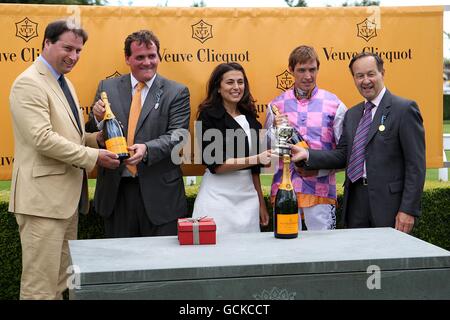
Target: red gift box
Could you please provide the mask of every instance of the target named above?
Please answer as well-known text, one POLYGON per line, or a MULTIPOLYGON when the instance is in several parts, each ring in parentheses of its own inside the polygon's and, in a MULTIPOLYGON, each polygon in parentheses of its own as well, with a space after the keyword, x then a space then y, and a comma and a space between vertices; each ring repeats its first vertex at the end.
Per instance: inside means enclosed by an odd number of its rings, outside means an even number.
POLYGON ((178 219, 178 238, 180 245, 215 244, 216 242, 216 225, 213 218, 209 217, 203 217, 199 218, 184 218, 178 219))

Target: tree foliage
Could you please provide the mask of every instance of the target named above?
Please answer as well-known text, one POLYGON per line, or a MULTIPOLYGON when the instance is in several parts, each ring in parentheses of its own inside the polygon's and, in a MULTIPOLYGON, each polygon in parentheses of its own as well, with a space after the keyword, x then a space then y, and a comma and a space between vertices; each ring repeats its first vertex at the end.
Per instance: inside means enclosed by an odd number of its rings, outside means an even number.
POLYGON ((307 2, 304 0, 285 0, 285 1, 289 7, 307 7, 307 2))
POLYGON ((193 7, 205 7, 207 6, 204 0, 200 0, 198 1, 194 1, 192 5, 190 6, 193 7))
POLYGON ((346 7, 349 6, 380 6, 380 1, 378 0, 363 0, 359 1, 355 1, 352 3, 350 3, 347 1, 342 4, 342 6, 346 7))
POLYGON ((105 5, 107 2, 107 0, 43 0, 0 0, 0 3, 11 3, 32 4, 51 4, 70 5, 105 5))

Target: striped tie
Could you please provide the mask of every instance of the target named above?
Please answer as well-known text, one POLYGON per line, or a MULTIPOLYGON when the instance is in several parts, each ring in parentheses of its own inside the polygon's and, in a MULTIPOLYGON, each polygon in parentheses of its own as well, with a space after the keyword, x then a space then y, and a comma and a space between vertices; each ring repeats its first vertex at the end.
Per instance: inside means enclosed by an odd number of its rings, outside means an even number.
POLYGON ((353 143, 352 151, 349 162, 347 168, 347 174, 351 182, 355 182, 363 176, 363 169, 365 158, 365 150, 367 142, 368 134, 372 121, 372 115, 371 111, 375 105, 370 102, 365 102, 364 114, 360 120, 355 136, 353 143))

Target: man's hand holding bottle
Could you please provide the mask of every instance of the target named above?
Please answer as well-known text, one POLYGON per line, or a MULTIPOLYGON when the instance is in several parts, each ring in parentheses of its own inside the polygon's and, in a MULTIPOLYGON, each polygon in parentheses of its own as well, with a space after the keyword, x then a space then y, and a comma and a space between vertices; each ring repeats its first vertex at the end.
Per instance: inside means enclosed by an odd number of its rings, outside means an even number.
POLYGON ((93 109, 93 113, 97 121, 100 122, 104 119, 104 116, 106 111, 104 102, 100 99, 94 104, 93 109))
POLYGON ((97 160, 97 165, 110 169, 115 169, 119 167, 120 163, 119 158, 118 160, 118 155, 109 151, 105 149, 98 149, 99 152, 97 160))

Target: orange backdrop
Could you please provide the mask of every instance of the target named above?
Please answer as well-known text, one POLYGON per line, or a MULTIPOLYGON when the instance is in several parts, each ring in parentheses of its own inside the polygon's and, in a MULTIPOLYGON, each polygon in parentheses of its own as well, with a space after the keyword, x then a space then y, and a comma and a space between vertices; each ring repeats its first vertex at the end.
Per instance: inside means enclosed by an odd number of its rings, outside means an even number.
MULTIPOLYGON (((206 91, 206 83, 212 70, 218 63, 226 61, 238 61, 245 67, 260 114, 260 121, 264 122, 266 103, 292 85, 292 77, 287 71, 287 58, 292 49, 302 43, 316 47, 321 63, 317 85, 336 94, 349 107, 362 100, 353 83, 348 67, 351 57, 362 50, 378 52, 385 60, 385 84, 394 93, 417 101, 424 117, 426 135, 427 167, 442 167, 442 49, 443 7, 381 7, 303 8, 252 8, 232 9, 198 8, 112 7, 26 5, 0 4, 0 10, 0 130, 0 180, 10 179, 14 154, 13 137, 8 98, 11 85, 15 78, 34 61, 40 52, 45 28, 50 21, 69 16, 81 22, 89 34, 89 39, 85 46, 79 63, 69 77, 75 85, 86 117, 90 109, 99 80, 119 74, 127 73, 128 69, 124 61, 123 42, 127 34, 140 29, 152 29, 160 39, 162 59, 158 72, 167 77, 187 85, 191 93, 191 130, 198 105, 206 91)), ((185 175, 202 175, 200 167, 195 165, 184 165, 185 175)))

